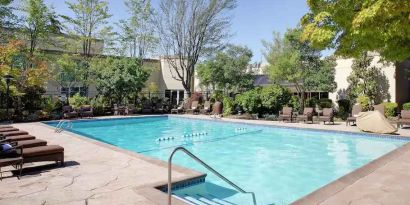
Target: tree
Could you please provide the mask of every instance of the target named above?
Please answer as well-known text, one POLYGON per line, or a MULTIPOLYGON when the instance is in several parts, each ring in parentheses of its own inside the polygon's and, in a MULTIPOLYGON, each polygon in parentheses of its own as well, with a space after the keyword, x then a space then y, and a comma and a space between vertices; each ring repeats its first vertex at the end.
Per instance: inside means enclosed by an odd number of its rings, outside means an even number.
POLYGON ((74 17, 64 16, 60 16, 64 19, 72 26, 72 31, 71 33, 78 37, 81 42, 82 55, 86 57, 91 57, 94 42, 95 43, 102 31, 106 32, 107 26, 105 26, 107 23, 107 19, 112 16, 108 13, 108 3, 103 0, 78 0, 77 3, 73 3, 66 1, 66 3, 71 10, 74 14, 74 17))
POLYGON ((296 90, 301 108, 303 109, 305 102, 305 95, 307 91, 318 90, 325 92, 333 92, 336 88, 336 83, 334 82, 335 66, 336 64, 333 58, 321 59, 321 55, 320 50, 313 48, 308 41, 304 42, 300 41, 301 30, 300 27, 295 29, 289 29, 283 38, 277 33, 274 33, 274 38, 273 43, 263 42, 267 51, 264 56, 270 64, 267 71, 271 79, 276 83, 282 83, 283 81, 292 83, 296 90))
POLYGON ((24 21, 24 27, 23 31, 29 43, 29 50, 30 56, 33 56, 36 49, 39 43, 44 43, 45 38, 49 42, 51 38, 47 38, 53 33, 60 33, 61 26, 54 12, 45 5, 43 0, 25 0, 23 6, 23 10, 26 14, 24 21))
MULTIPOLYGON (((0 28, 15 28, 17 24, 18 20, 17 16, 13 13, 14 8, 9 5, 14 1, 12 0, 0 0, 0 28)), ((0 40, 2 41, 7 40, 10 36, 11 34, 6 31, 2 29, 0 29, 0 40)))
POLYGON ((96 87, 100 94, 108 98, 113 98, 118 103, 125 103, 123 101, 133 94, 141 91, 144 86, 149 76, 149 70, 142 66, 140 59, 126 58, 107 58, 105 59, 95 59, 92 64, 92 69, 96 77, 96 87))
POLYGON ((193 84, 193 79, 195 72, 195 67, 200 57, 204 57, 207 53, 216 51, 220 49, 223 40, 228 36, 227 29, 230 24, 230 19, 227 12, 236 6, 236 0, 194 0, 190 1, 180 0, 162 0, 160 4, 160 11, 155 21, 157 28, 161 46, 167 61, 170 65, 173 78, 181 82, 185 90, 186 95, 190 97, 193 84))
POLYGON ((120 38, 124 49, 129 49, 129 56, 138 58, 142 59, 146 57, 146 55, 154 50, 157 44, 158 39, 154 35, 154 27, 152 21, 153 10, 151 7, 151 0, 126 0, 125 3, 131 16, 126 20, 121 20, 118 25, 122 31, 120 38))
POLYGON ((225 50, 219 52, 212 58, 198 65, 197 74, 199 78, 202 85, 206 87, 210 86, 214 90, 222 90, 226 93, 233 92, 237 92, 244 91, 252 87, 253 83, 253 78, 252 73, 248 72, 248 67, 252 57, 252 52, 249 48, 240 46, 229 45, 225 50))
POLYGON ((410 28, 409 24, 410 6, 410 1, 402 0, 382 0, 362 1, 340 0, 331 1, 315 0, 308 0, 308 4, 310 11, 303 17, 301 21, 304 28, 302 38, 311 42, 315 47, 322 48, 332 48, 336 49, 336 54, 348 57, 359 57, 363 52, 372 51, 378 52, 385 60, 396 62, 400 62, 406 60, 410 57, 410 47, 404 45, 410 45, 410 28))
POLYGON ((389 83, 387 78, 380 68, 375 66, 371 66, 372 60, 373 62, 373 57, 365 53, 358 58, 353 61, 351 74, 347 78, 349 85, 347 89, 347 95, 350 100, 354 102, 359 96, 363 95, 369 97, 370 101, 374 104, 378 104, 386 100, 390 100, 389 87, 389 83))
POLYGON ((68 54, 63 54, 56 59, 56 63, 53 67, 52 74, 53 72, 53 80, 58 83, 60 87, 60 92, 62 87, 68 88, 68 93, 67 97, 71 97, 71 88, 76 85, 84 81, 83 79, 85 71, 84 70, 79 64, 80 60, 79 57, 68 54))

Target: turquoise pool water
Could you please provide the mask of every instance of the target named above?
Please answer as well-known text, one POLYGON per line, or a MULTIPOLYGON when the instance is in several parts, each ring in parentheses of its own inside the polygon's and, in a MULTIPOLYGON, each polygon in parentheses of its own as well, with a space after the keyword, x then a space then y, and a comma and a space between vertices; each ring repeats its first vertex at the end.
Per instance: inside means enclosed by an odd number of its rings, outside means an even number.
MULTIPOLYGON (((166 161, 173 148, 181 145, 185 147, 225 176, 246 190, 255 192, 259 204, 288 204, 369 162, 409 142, 403 139, 396 139, 345 133, 261 126, 205 120, 196 120, 172 116, 168 117, 151 117, 103 120, 75 121, 71 131, 104 142, 129 150, 166 161), (204 134, 192 137, 183 137, 193 133, 202 133, 204 134), (158 141, 159 138, 173 138, 173 140, 158 141)), ((234 189, 204 169, 198 164, 182 153, 177 153, 174 159, 176 164, 207 173, 206 183, 188 188, 176 191, 177 195, 201 193, 209 193, 218 198, 226 200, 236 204, 251 204, 251 196, 237 193, 234 189)), ((56 122, 46 123, 55 127, 56 122)))

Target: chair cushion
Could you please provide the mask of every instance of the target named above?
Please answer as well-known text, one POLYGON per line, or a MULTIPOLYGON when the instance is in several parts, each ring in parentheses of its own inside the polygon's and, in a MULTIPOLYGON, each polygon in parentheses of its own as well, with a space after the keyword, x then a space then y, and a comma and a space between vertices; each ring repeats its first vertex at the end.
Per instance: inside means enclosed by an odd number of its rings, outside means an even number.
POLYGON ((0 132, 8 132, 13 131, 17 131, 20 129, 14 128, 0 128, 0 132))
POLYGON ((35 139, 35 137, 30 135, 18 135, 14 136, 8 136, 5 138, 11 141, 20 141, 27 140, 31 140, 35 139))
POLYGON ((64 148, 60 146, 56 145, 46 145, 48 146, 43 146, 28 148, 24 148, 23 151, 23 155, 22 153, 23 158, 26 157, 32 157, 46 155, 60 153, 64 152, 64 148))
POLYGON ((1 132, 0 134, 2 134, 2 135, 7 137, 8 136, 24 135, 26 135, 29 133, 25 131, 10 131, 8 132, 1 132))
POLYGON ((402 110, 401 113, 401 118, 406 119, 410 119, 410 110, 402 110))
POLYGON ((291 115, 293 111, 294 110, 290 107, 283 107, 283 115, 291 115))
POLYGON ((10 125, 0 125, 0 128, 14 128, 10 125))
POLYGON ((27 148, 34 147, 43 146, 47 145, 47 141, 39 139, 35 139, 33 140, 29 140, 19 141, 17 142, 17 146, 24 147, 22 148, 27 148))

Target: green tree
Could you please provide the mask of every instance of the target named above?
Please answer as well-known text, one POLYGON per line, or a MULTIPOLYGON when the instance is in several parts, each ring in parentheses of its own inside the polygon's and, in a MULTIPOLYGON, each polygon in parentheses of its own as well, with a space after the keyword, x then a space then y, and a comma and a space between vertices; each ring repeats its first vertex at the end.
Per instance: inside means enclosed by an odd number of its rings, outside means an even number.
POLYGON ((25 35, 25 39, 29 41, 29 52, 32 57, 39 43, 46 43, 45 40, 47 40, 47 43, 50 43, 50 39, 51 34, 56 33, 60 33, 61 25, 56 16, 55 13, 46 6, 43 0, 25 0, 23 6, 23 10, 26 14, 24 18, 24 27, 23 31, 25 35))
MULTIPOLYGON (((14 8, 10 6, 13 1, 14 0, 0 0, 0 28, 14 28, 16 27, 18 23, 18 20, 17 16, 13 13, 14 9, 14 8)), ((10 38, 10 33, 2 29, 0 29, 0 40, 3 41, 8 40, 6 39, 10 38)))
POLYGON ((66 1, 66 3, 73 13, 74 15, 73 17, 65 16, 66 15, 60 16, 64 19, 71 25, 70 33, 78 37, 81 43, 82 53, 80 53, 86 57, 91 57, 93 50, 93 45, 100 36, 100 34, 104 33, 106 34, 109 27, 105 25, 107 25, 107 21, 111 16, 108 12, 108 2, 103 0, 79 0, 75 3, 73 3, 66 1))
POLYGON ((199 59, 209 53, 217 51, 223 45, 222 41, 228 36, 228 29, 230 25, 230 20, 228 12, 236 7, 236 0, 192 0, 188 1, 182 0, 161 0, 158 13, 155 18, 155 25, 157 26, 158 36, 164 55, 173 57, 166 58, 172 69, 172 75, 175 80, 180 81, 185 90, 185 94, 190 97, 192 91, 195 68, 199 59))
POLYGON ((316 0, 307 0, 310 11, 303 17, 301 21, 304 28, 302 38, 311 42, 315 47, 324 48, 332 48, 336 49, 336 54, 349 57, 359 57, 363 52, 372 51, 378 52, 386 60, 396 62, 400 62, 406 60, 410 57, 410 46, 405 46, 410 44, 410 28, 409 24, 410 6, 410 1, 404 0, 376 0, 368 1, 336 0, 332 1, 316 0))
POLYGON ((353 101, 357 98, 362 95, 369 97, 370 101, 374 104, 378 104, 386 100, 390 100, 389 87, 389 83, 387 78, 380 68, 375 66, 371 66, 372 60, 373 62, 373 57, 365 53, 358 58, 353 61, 351 74, 347 78, 349 85, 347 89, 347 95, 350 100, 353 101))
POLYGON ((327 92, 333 92, 336 88, 336 84, 334 80, 335 76, 335 60, 332 58, 323 59, 319 50, 312 47, 309 42, 305 41, 305 42, 300 41, 301 30, 301 28, 289 29, 282 38, 278 33, 274 33, 274 39, 272 43, 264 41, 263 43, 267 51, 265 57, 269 63, 268 69, 267 71, 271 79, 276 83, 288 82, 293 84, 296 90, 301 108, 303 109, 305 102, 305 96, 306 92, 311 90, 327 92))
POLYGON ((118 103, 122 103, 130 96, 141 91, 144 86, 149 76, 150 70, 144 67, 143 67, 139 59, 127 58, 108 58, 104 59, 95 59, 92 64, 92 68, 93 72, 96 76, 95 81, 97 89, 100 94, 108 98, 112 98, 118 103))
POLYGON ((124 2, 126 6, 130 15, 129 19, 125 20, 121 20, 118 25, 122 31, 120 38, 123 48, 129 50, 129 56, 138 58, 142 59, 146 57, 148 53, 152 52, 155 48, 159 40, 154 36, 154 27, 152 21, 153 11, 150 0, 128 0, 124 2))
POLYGON ((85 72, 84 67, 82 67, 80 63, 82 59, 77 56, 72 55, 68 54, 64 54, 59 56, 55 60, 56 63, 53 66, 52 72, 53 80, 59 84, 59 86, 60 92, 62 87, 68 88, 68 96, 66 97, 71 97, 71 88, 74 86, 82 84, 85 72))
POLYGON ((212 58, 198 65, 197 71, 197 75, 199 78, 202 85, 206 87, 210 87, 214 90, 221 90, 226 93, 233 92, 239 92, 244 91, 252 87, 253 83, 253 78, 252 73, 248 72, 248 67, 252 57, 252 52, 249 48, 240 46, 229 45, 225 50, 219 52, 212 58))

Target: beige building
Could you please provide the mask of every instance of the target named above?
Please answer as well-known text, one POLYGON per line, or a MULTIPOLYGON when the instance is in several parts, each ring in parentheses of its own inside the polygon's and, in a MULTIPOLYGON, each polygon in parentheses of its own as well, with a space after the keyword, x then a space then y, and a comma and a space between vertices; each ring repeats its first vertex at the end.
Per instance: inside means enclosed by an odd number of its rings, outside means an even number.
MULTIPOLYGON (((396 102, 400 105, 406 102, 410 102, 410 81, 407 79, 410 77, 405 74, 405 69, 410 69, 410 61, 406 61, 400 64, 396 67, 393 63, 384 63, 380 62, 380 56, 376 54, 372 54, 374 57, 373 61, 371 65, 380 68, 384 75, 386 76, 387 82, 389 86, 388 91, 390 95, 390 99, 386 99, 386 101, 396 102)), ((333 93, 329 93, 329 98, 335 102, 346 97, 346 91, 349 85, 347 79, 352 71, 352 67, 353 59, 338 59, 337 62, 335 80, 337 84, 337 90, 333 93)))

